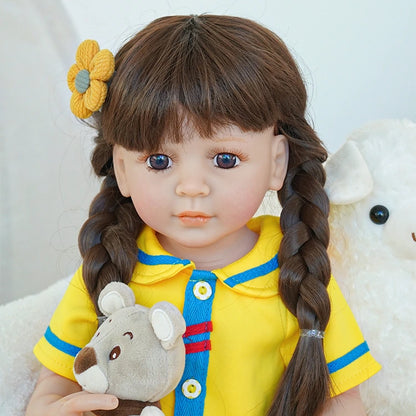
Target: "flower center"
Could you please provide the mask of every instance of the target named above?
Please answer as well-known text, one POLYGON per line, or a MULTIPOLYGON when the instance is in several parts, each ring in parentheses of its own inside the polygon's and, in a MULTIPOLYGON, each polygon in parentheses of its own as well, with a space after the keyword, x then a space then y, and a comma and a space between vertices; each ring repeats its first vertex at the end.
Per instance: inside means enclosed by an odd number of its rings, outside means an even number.
POLYGON ((82 94, 86 92, 86 91, 90 85, 90 75, 88 70, 84 69, 79 71, 75 79, 75 87, 78 92, 82 94))

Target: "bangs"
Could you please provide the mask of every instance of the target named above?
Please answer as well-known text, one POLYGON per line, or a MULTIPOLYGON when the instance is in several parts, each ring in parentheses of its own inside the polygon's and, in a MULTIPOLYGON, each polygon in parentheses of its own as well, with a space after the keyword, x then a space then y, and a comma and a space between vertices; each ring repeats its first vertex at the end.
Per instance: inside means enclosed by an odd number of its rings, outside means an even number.
POLYGON ((112 144, 117 143, 130 150, 155 151, 166 141, 180 142, 185 139, 185 125, 191 126, 203 137, 212 136, 217 128, 233 124, 245 131, 260 131, 276 123, 282 117, 276 95, 282 83, 282 75, 276 76, 276 54, 275 46, 281 42, 277 36, 261 26, 247 20, 233 17, 208 15, 199 17, 181 16, 172 16, 159 19, 153 22, 127 43, 116 56, 116 72, 110 86, 107 99, 102 110, 103 135, 106 141, 112 144))

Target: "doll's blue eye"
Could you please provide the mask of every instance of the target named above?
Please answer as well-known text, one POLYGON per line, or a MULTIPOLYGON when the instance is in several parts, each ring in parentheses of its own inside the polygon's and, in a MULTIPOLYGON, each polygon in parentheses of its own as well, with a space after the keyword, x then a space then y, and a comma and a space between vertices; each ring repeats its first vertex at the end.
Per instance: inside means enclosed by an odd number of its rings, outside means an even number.
POLYGON ((370 209, 370 218, 372 222, 378 225, 381 225, 386 223, 389 217, 389 209, 382 205, 376 205, 370 209))
POLYGON ((214 165, 220 168, 225 169, 229 169, 239 165, 240 161, 239 157, 234 154, 230 153, 219 153, 221 154, 217 154, 214 158, 214 165))
POLYGON ((149 156, 146 161, 147 166, 152 169, 158 170, 162 170, 170 168, 172 165, 172 161, 170 157, 166 155, 162 154, 155 154, 149 156))

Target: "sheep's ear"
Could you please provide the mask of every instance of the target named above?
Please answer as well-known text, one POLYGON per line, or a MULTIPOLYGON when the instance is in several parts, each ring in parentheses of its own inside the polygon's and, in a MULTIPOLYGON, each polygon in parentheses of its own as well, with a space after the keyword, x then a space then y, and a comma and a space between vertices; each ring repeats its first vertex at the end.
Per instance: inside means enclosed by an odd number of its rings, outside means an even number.
POLYGON ((135 305, 135 297, 133 291, 126 284, 119 282, 111 282, 102 290, 99 296, 98 302, 98 306, 101 312, 106 316, 108 316, 118 310, 122 308, 135 305))
POLYGON ((351 141, 347 141, 340 149, 329 158, 325 166, 327 178, 325 188, 331 203, 335 205, 344 205, 354 203, 366 197, 373 190, 373 178, 363 157, 360 151, 355 143, 351 141))
POLYGON ((149 311, 149 318, 156 336, 161 342, 164 349, 169 350, 175 345, 178 338, 183 335, 186 329, 186 325, 183 317, 177 308, 172 303, 162 301, 155 304, 149 311))

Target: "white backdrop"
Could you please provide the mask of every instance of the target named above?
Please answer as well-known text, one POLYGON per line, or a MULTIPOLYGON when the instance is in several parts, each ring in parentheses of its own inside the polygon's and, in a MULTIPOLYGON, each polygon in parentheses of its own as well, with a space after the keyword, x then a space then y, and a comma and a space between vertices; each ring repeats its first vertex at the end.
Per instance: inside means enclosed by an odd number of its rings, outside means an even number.
POLYGON ((37 291, 73 271, 80 262, 77 246, 78 229, 86 216, 88 203, 98 187, 89 174, 88 155, 90 147, 89 132, 74 120, 67 108, 70 94, 66 87, 66 71, 72 63, 78 41, 89 37, 98 40, 101 47, 115 51, 127 37, 155 18, 167 14, 213 13, 237 15, 254 19, 274 30, 289 46, 301 67, 310 95, 309 116, 317 131, 331 152, 335 151, 353 129, 370 120, 382 118, 408 118, 416 120, 416 24, 416 2, 409 0, 384 1, 360 0, 337 2, 326 0, 271 1, 189 0, 176 1, 162 0, 145 1, 137 0, 60 0, 0 0, 1 63, 0 73, 0 303, 37 291))

